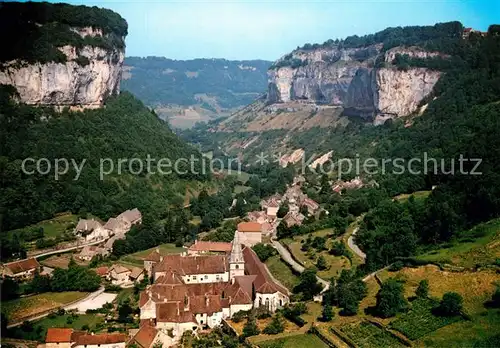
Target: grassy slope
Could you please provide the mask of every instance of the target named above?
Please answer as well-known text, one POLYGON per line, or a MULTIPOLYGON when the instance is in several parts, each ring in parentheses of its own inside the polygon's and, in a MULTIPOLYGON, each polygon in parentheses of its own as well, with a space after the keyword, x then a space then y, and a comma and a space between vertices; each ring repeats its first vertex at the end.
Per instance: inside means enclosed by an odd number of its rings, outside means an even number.
POLYGON ((478 225, 469 231, 465 232, 461 238, 454 242, 450 243, 449 246, 420 255, 416 258, 426 261, 441 263, 446 263, 467 268, 471 268, 477 265, 494 264, 500 257, 500 219, 495 219, 483 224, 478 225))
POLYGON ((47 293, 21 298, 5 302, 2 303, 2 312, 5 312, 8 316, 10 322, 18 321, 26 317, 52 309, 57 308, 64 304, 72 302, 81 298, 85 297, 88 293, 80 292, 61 292, 59 293, 47 293))
POLYGON ((278 255, 268 258, 265 263, 270 271, 276 279, 282 283, 286 287, 291 291, 299 282, 298 276, 294 274, 290 268, 284 263, 278 255))
POLYGON ((185 248, 177 247, 173 244, 169 243, 165 243, 155 247, 128 255, 126 255, 120 258, 120 263, 126 264, 131 266, 142 267, 144 258, 146 257, 158 247, 162 255, 175 254, 179 254, 185 251, 185 248))
MULTIPOLYGON (((302 243, 301 242, 306 240, 308 235, 304 235, 300 236, 296 236, 291 240, 285 241, 295 258, 306 267, 312 267, 316 262, 318 257, 321 255, 326 259, 329 269, 318 271, 318 275, 324 279, 328 279, 338 275, 342 269, 349 269, 351 266, 349 259, 343 256, 339 257, 334 256, 328 253, 328 250, 318 252, 312 248, 307 253, 301 250, 302 243)), ((333 233, 333 229, 325 229, 311 233, 312 237, 324 237, 333 233)), ((330 248, 334 240, 342 240, 339 238, 336 239, 329 239, 327 243, 327 248, 330 248)))

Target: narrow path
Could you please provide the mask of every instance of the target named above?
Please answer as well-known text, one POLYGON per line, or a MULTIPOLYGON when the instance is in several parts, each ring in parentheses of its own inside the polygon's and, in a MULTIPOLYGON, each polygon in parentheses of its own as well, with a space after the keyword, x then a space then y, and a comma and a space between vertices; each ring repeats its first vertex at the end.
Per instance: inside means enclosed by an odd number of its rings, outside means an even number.
POLYGON ((348 240, 348 244, 349 248, 363 260, 363 263, 366 259, 366 254, 356 245, 354 241, 354 237, 358 231, 359 229, 358 225, 353 231, 351 235, 349 236, 348 240))
MULTIPOLYGON (((99 295, 104 292, 105 288, 102 286, 97 290, 89 294, 85 297, 76 301, 67 304, 61 307, 65 309, 65 310, 70 308, 76 306, 82 302, 87 301, 93 299, 99 295)), ((11 324, 6 327, 9 328, 20 326, 25 321, 34 321, 40 319, 41 319, 47 316, 52 312, 58 308, 52 308, 52 309, 45 311, 45 312, 29 318, 27 318, 22 321, 11 324)))
POLYGON ((88 243, 82 244, 67 248, 54 250, 49 251, 39 254, 31 256, 30 258, 37 258, 54 254, 62 253, 77 249, 82 248, 86 246, 95 245, 97 244, 106 242, 107 239, 104 239, 100 240, 88 243))
MULTIPOLYGON (((280 242, 275 240, 271 240, 271 242, 272 246, 276 249, 284 261, 290 265, 294 270, 300 273, 302 273, 305 269, 306 268, 294 260, 292 256, 286 247, 283 246, 280 242)), ((327 281, 317 276, 317 281, 323 285, 323 290, 320 292, 323 293, 329 289, 330 283, 327 281)))

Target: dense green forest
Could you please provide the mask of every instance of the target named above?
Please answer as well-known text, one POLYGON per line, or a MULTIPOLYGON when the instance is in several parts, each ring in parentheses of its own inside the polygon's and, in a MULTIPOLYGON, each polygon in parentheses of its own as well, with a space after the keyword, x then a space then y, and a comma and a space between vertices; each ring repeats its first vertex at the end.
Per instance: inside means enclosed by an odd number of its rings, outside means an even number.
MULTIPOLYGON (((4 2, 0 4, 0 32, 10 34, 0 36, 0 45, 5 48, 0 51, 0 63, 12 60, 24 60, 30 63, 37 62, 66 62, 67 58, 58 48, 67 44, 79 48, 85 45, 96 46, 107 49, 118 48, 124 48, 124 39, 127 34, 127 22, 118 14, 110 10, 96 7, 80 6, 74 6, 60 3, 54 4, 43 2, 29 2, 25 3, 4 2), (71 28, 89 27, 102 29, 104 36, 88 37, 83 38, 71 28)), ((81 64, 85 64, 85 60, 76 60, 81 64)))
MULTIPOLYGON (((168 125, 129 93, 124 93, 108 101, 105 108, 80 112, 65 111, 58 113, 49 108, 33 107, 12 102, 7 91, 4 87, 0 102, 1 144, 0 162, 2 183, 0 197, 2 220, 0 226, 1 230, 9 230, 52 217, 56 212, 67 211, 82 214, 90 213, 104 220, 137 206, 148 221, 162 218, 170 207, 183 205, 186 183, 207 179, 209 174, 202 174, 199 152, 183 142, 169 129, 168 125), (22 160, 30 157, 36 161, 47 157, 53 169, 46 175, 37 174, 29 175, 22 172, 22 160), (180 163, 179 168, 184 174, 168 173, 168 168, 164 168, 165 175, 161 174, 154 165, 162 158, 170 159, 173 164, 177 158, 188 158, 192 157, 197 159, 191 172, 188 163, 180 163), (66 158, 70 163, 68 172, 56 179, 53 166, 56 158, 66 158), (138 162, 122 162, 120 175, 117 160, 121 158, 127 159, 136 158, 142 160, 142 171, 138 162), (147 172, 147 156, 157 161, 151 163, 151 173, 147 172), (73 163, 80 165, 85 160, 79 177, 73 163), (104 171, 110 174, 101 176, 101 163, 104 171), (115 167, 111 172, 111 161, 115 167)), ((36 170, 36 164, 30 161, 25 168, 29 171, 36 170)), ((8 243, 2 243, 2 255, 8 255, 8 243)), ((47 162, 40 166, 46 171, 47 162)))
POLYGON ((232 108, 249 104, 267 89, 267 70, 271 62, 260 60, 235 61, 220 59, 173 60, 161 57, 127 57, 124 62, 125 66, 130 68, 127 72, 132 76, 122 79, 122 89, 130 91, 148 105, 153 106, 172 104, 188 106, 202 103, 202 107, 209 108, 208 103, 203 104, 197 95, 205 95, 209 98, 214 98, 217 105, 223 108, 232 108))

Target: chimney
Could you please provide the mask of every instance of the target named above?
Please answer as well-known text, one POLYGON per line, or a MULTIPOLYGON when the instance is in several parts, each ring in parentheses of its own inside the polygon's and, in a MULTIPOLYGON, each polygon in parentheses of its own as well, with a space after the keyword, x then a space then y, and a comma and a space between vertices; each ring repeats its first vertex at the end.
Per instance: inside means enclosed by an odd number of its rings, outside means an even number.
POLYGON ((205 295, 205 303, 206 307, 208 307, 210 302, 210 300, 209 296, 205 295))
POLYGON ((157 246, 155 250, 158 254, 160 250, 159 251, 159 247, 158 248, 157 246))

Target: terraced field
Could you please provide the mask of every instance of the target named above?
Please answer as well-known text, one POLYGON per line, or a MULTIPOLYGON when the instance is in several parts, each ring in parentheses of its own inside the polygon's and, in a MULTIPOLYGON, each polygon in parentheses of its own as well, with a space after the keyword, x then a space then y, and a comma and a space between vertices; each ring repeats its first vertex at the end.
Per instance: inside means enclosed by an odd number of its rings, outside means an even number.
POLYGON ((16 322, 28 317, 53 309, 85 297, 88 294, 84 292, 61 292, 59 293, 46 293, 17 299, 5 302, 2 302, 2 313, 5 313, 8 317, 10 322, 16 322))
POLYGON ((341 331, 351 339, 355 344, 361 348, 374 348, 378 347, 382 348, 391 347, 406 347, 401 342, 388 332, 378 327, 371 323, 364 321, 351 324, 341 327, 341 331))

